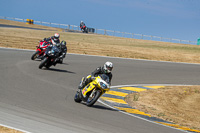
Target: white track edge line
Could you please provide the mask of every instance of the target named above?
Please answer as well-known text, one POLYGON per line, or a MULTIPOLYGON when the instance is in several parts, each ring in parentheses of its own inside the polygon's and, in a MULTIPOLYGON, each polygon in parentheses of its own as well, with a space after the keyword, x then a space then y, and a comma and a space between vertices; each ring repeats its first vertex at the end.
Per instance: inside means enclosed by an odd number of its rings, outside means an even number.
MULTIPOLYGON (((170 63, 181 64, 187 64, 200 65, 200 63, 192 63, 182 62, 178 62, 164 61, 151 60, 139 59, 128 58, 116 57, 102 56, 94 55, 80 54, 72 53, 68 53, 66 54, 75 55, 81 55, 85 56, 98 57, 109 58, 113 59, 111 58, 115 59, 119 59, 132 60, 141 61, 156 62, 170 63)), ((34 51, 36 50, 24 49, 20 49, 12 48, 0 47, 2 49, 10 49, 15 50, 30 51, 34 51)))
POLYGON ((21 129, 20 129, 9 126, 2 124, 0 124, 0 126, 6 127, 14 130, 20 131, 26 133, 32 133, 21 129))

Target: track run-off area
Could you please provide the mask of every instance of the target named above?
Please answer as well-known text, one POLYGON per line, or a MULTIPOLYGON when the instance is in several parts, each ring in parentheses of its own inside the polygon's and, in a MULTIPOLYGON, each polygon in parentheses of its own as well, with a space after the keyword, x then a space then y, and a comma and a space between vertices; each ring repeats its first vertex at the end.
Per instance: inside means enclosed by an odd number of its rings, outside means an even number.
POLYGON ((188 132, 190 129, 169 123, 150 116, 150 115, 133 108, 129 107, 123 99, 128 94, 134 92, 144 91, 148 89, 155 89, 169 85, 199 85, 200 83, 199 64, 180 63, 164 62, 118 58, 94 56, 74 54, 68 54, 64 60, 64 64, 59 64, 48 69, 39 69, 40 60, 32 61, 30 58, 34 51, 30 50, 23 50, 0 48, 0 117, 1 117, 0 122, 2 125, 15 128, 25 132, 41 133, 53 133, 57 132, 62 133, 90 132, 105 133, 111 132, 120 133, 175 133, 188 132), (97 67, 103 65, 106 61, 110 61, 114 64, 112 84, 112 88, 108 93, 103 95, 93 107, 88 107, 84 104, 79 104, 74 102, 74 97, 81 78, 89 74, 97 67))

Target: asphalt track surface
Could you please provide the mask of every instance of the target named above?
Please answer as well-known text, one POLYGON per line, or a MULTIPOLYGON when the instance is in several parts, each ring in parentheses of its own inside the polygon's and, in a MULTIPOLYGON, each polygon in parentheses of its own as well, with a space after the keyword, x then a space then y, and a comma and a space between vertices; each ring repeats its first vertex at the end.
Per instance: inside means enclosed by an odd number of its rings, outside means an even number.
POLYGON ((12 25, 0 24, 0 27, 4 27, 13 28, 22 28, 36 30, 45 30, 47 29, 36 28, 28 27, 20 26, 12 25))
POLYGON ((44 69, 37 69, 41 61, 33 61, 30 59, 34 51, 29 51, 8 49, 0 48, 0 124, 9 126, 29 132, 38 133, 75 133, 79 132, 86 133, 180 133, 185 132, 180 130, 146 121, 120 112, 110 108, 105 105, 98 102, 92 107, 88 107, 83 104, 75 103, 73 99, 82 76, 86 76, 97 67, 102 65, 108 60, 114 63, 112 86, 136 84, 170 84, 193 85, 200 85, 200 65, 196 64, 190 64, 137 60, 91 56, 78 55, 74 54, 68 54, 64 61, 64 64, 59 64, 54 67, 52 67, 48 70, 44 69))

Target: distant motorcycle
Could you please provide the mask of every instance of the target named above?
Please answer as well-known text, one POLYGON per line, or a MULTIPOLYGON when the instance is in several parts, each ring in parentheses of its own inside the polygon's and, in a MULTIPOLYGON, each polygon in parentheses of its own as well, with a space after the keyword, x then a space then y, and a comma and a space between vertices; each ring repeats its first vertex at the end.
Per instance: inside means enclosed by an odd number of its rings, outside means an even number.
POLYGON ((37 48, 35 52, 31 57, 32 60, 35 60, 37 58, 38 59, 42 59, 47 47, 51 44, 45 41, 40 41, 38 46, 35 47, 37 48))
POLYGON ((84 27, 81 27, 81 31, 84 33, 88 33, 88 28, 86 26, 82 26, 84 27))
POLYGON ((59 48, 56 46, 52 46, 54 47, 48 47, 46 51, 45 50, 44 58, 41 62, 39 66, 39 70, 40 69, 43 67, 49 68, 50 67, 53 65, 55 65, 59 59, 58 59, 60 51, 61 52, 59 48))
MULTIPOLYGON (((82 101, 86 102, 87 107, 88 106, 91 106, 98 100, 100 96, 104 94, 105 92, 110 90, 110 85, 109 81, 110 83, 109 77, 105 74, 101 74, 97 77, 95 77, 95 79, 87 85, 81 90, 79 89, 75 95, 74 100, 75 102, 80 103, 82 101)), ((85 78, 82 78, 81 82, 83 82, 83 79, 85 78)))

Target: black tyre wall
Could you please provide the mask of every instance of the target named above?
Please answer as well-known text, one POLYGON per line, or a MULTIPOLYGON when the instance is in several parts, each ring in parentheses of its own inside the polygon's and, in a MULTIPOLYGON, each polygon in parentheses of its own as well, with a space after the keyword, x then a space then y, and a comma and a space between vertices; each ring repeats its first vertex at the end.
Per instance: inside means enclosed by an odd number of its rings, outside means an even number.
POLYGON ((37 54, 39 54, 39 51, 37 51, 32 55, 31 59, 34 60, 36 59, 37 54))

